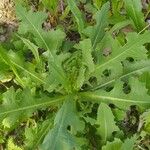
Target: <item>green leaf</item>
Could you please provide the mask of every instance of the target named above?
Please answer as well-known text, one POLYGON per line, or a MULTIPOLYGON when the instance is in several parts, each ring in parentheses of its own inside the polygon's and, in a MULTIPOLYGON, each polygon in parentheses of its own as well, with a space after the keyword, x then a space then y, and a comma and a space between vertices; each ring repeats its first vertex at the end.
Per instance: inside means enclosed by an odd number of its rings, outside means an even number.
POLYGON ((38 148, 38 147, 44 138, 46 134, 47 134, 49 130, 52 126, 53 121, 53 117, 50 118, 46 120, 41 123, 37 123, 37 124, 30 127, 26 127, 25 130, 25 138, 26 136, 25 143, 25 149, 32 150, 38 148))
POLYGON ((99 125, 99 128, 97 130, 98 133, 101 137, 101 143, 105 143, 106 141, 111 139, 113 137, 112 134, 114 131, 118 131, 119 129, 116 125, 115 121, 114 120, 114 116, 110 108, 107 104, 103 103, 101 103, 98 109, 97 118, 97 122, 95 123, 99 125))
POLYGON ((83 66, 82 65, 79 71, 79 74, 77 78, 76 85, 76 89, 81 89, 82 85, 84 84, 85 78, 85 74, 86 68, 83 66))
POLYGON ((103 80, 103 82, 99 85, 92 88, 90 89, 93 90, 94 90, 102 88, 107 86, 113 83, 117 80, 119 79, 123 80, 121 79, 126 79, 132 76, 140 76, 141 80, 143 81, 144 79, 142 80, 142 76, 143 76, 145 75, 141 75, 145 72, 149 72, 150 70, 150 60, 141 60, 143 61, 138 61, 134 63, 127 63, 124 68, 123 70, 123 74, 122 74, 111 79, 112 78, 109 78, 105 80, 103 80))
MULTIPOLYGON (((48 63, 49 73, 48 80, 50 81, 52 78, 53 82, 55 78, 57 81, 57 85, 60 84, 62 84, 67 91, 69 91, 69 81, 68 81, 64 70, 62 64, 66 59, 70 56, 69 53, 61 53, 60 55, 56 54, 59 52, 59 48, 60 48, 65 37, 65 33, 58 29, 59 30, 52 30, 48 32, 41 32, 44 39, 47 44, 48 48, 49 48, 48 51, 47 55, 48 63), (52 54, 52 59, 51 57, 52 54)), ((45 48, 47 47, 44 47, 44 43, 42 42, 41 42, 37 37, 36 42, 39 46, 40 47, 45 48)), ((49 82, 49 86, 50 84, 52 82, 49 82)))
MULTIPOLYGON (((148 132, 149 134, 150 132, 150 110, 149 109, 143 113, 140 117, 140 125, 142 125, 144 124, 144 130, 148 132)), ((140 126, 140 127, 141 127, 142 126, 140 126)))
POLYGON ((44 6, 52 13, 54 13, 58 10, 57 9, 59 3, 58 2, 60 1, 56 0, 49 0, 51 1, 47 0, 43 0, 41 1, 44 6))
POLYGON ((21 66, 23 65, 19 63, 21 62, 18 62, 10 57, 4 48, 0 46, 0 56, 5 63, 9 66, 10 66, 11 70, 12 70, 16 77, 18 82, 24 87, 25 87, 27 86, 23 80, 21 78, 20 74, 18 73, 18 69, 26 73, 35 79, 39 82, 41 83, 45 83, 45 81, 36 74, 28 70, 23 66, 21 66))
POLYGON ((40 59, 39 55, 38 48, 35 44, 29 41, 29 40, 19 36, 20 35, 17 35, 23 42, 32 52, 38 64, 39 62, 40 64, 40 59))
POLYGON ((42 107, 48 106, 51 105, 56 104, 63 101, 64 99, 64 97, 48 97, 43 95, 43 97, 41 98, 37 98, 31 94, 30 90, 28 89, 20 90, 20 89, 15 92, 14 88, 10 88, 8 91, 3 94, 3 102, 0 106, 0 120, 3 121, 3 125, 9 127, 9 128, 16 123, 20 121, 22 121, 22 119, 26 119, 26 118, 31 116, 33 112, 42 107))
POLYGON ((16 4, 16 14, 18 19, 21 20, 19 27, 19 33, 24 34, 30 31, 31 33, 35 33, 37 37, 40 37, 42 41, 43 39, 43 37, 41 35, 40 30, 42 29, 42 25, 46 18, 47 18, 47 14, 43 12, 37 12, 33 13, 31 9, 28 13, 26 9, 26 8, 21 6, 20 4, 16 4))
POLYGON ((82 41, 81 41, 78 46, 78 48, 82 50, 82 53, 83 63, 87 68, 88 66, 89 73, 93 72, 94 71, 94 67, 95 67, 92 55, 92 45, 90 39, 86 39, 82 41))
MULTIPOLYGON (((9 69, 10 71, 10 66, 8 64, 4 63, 4 60, 3 59, 0 59, 0 84, 4 84, 3 83, 11 81, 13 79, 14 75, 11 73, 10 73, 9 69)), ((1 58, 1 55, 0 57, 1 58)))
POLYGON ((61 108, 58 112, 54 121, 54 128, 51 130, 49 132, 45 138, 42 145, 41 145, 40 149, 45 150, 50 150, 48 149, 57 150, 61 150, 63 149, 68 150, 73 149, 78 147, 77 142, 76 144, 75 136, 74 138, 73 134, 76 134, 77 131, 82 131, 84 127, 84 125, 82 121, 81 122, 77 114, 76 110, 75 101, 73 101, 72 96, 70 97, 68 97, 61 108), (67 128, 69 127, 70 129, 67 128))
POLYGON ((35 12, 29 11, 27 12, 25 8, 24 9, 21 5, 17 5, 16 8, 16 13, 18 17, 21 21, 20 26, 19 26, 21 31, 18 33, 24 34, 28 32, 30 32, 34 35, 35 39, 39 46, 42 46, 39 48, 43 48, 49 51, 50 59, 54 60, 52 53, 53 50, 55 50, 55 54, 59 44, 60 45, 61 45, 63 38, 64 40, 65 34, 61 31, 60 30, 52 31, 54 30, 47 32, 42 29, 42 25, 47 16, 45 13, 41 12, 35 12), (27 29, 23 32, 22 31, 23 29, 27 29))
POLYGON ((18 72, 15 66, 17 64, 15 62, 11 61, 11 60, 8 55, 5 51, 5 50, 0 44, 0 57, 3 62, 11 68, 11 69, 14 73, 18 81, 21 85, 21 86, 25 87, 25 85, 18 73, 18 72))
POLYGON ((126 39, 127 39, 127 42, 124 46, 120 46, 120 44, 118 44, 118 41, 113 39, 109 34, 107 39, 106 37, 106 41, 110 41, 109 47, 103 47, 104 51, 105 49, 109 49, 109 51, 110 51, 107 57, 106 55, 105 57, 104 52, 101 51, 99 55, 98 54, 100 62, 97 63, 95 69, 95 71, 90 75, 97 78, 97 82, 100 84, 106 80, 109 80, 116 77, 120 76, 123 72, 123 67, 122 62, 129 58, 133 58, 133 60, 137 61, 142 60, 146 60, 147 58, 147 51, 143 45, 150 42, 150 33, 149 31, 142 34, 141 35, 134 33, 129 33, 126 39))
POLYGON ((37 41, 41 43, 45 46, 41 48, 44 48, 49 51, 51 59, 53 59, 53 57, 51 53, 50 49, 48 45, 48 42, 44 40, 46 39, 43 37, 47 35, 46 30, 45 32, 42 28, 42 25, 44 21, 47 17, 47 14, 43 12, 34 12, 34 14, 31 10, 27 12, 27 10, 25 8, 18 4, 17 6, 16 4, 16 14, 19 20, 21 20, 19 28, 19 32, 20 34, 24 34, 28 32, 31 32, 36 38, 37 39, 39 40, 37 41))
POLYGON ((126 20, 115 24, 110 30, 109 32, 112 34, 113 34, 113 32, 119 31, 121 29, 133 23, 129 20, 126 20))
POLYGON ((80 35, 83 30, 85 25, 84 24, 83 18, 82 14, 77 6, 75 1, 73 0, 67 0, 67 3, 69 7, 75 18, 78 25, 78 28, 80 35))
POLYGON ((133 150, 134 149, 134 145, 136 141, 137 138, 135 134, 134 136, 129 139, 129 138, 125 140, 123 144, 122 145, 121 149, 119 150, 128 150, 126 149, 130 150, 133 150))
POLYGON ((44 85, 45 89, 49 91, 50 92, 55 91, 53 90, 59 91, 61 89, 65 90, 63 89, 65 88, 69 93, 72 89, 71 88, 69 79, 67 77, 67 73, 63 70, 65 70, 63 67, 64 62, 70 57, 70 54, 68 53, 61 53, 60 55, 56 55, 55 53, 55 63, 53 62, 47 57, 48 61, 48 67, 49 71, 47 76, 45 80, 47 84, 44 85))
POLYGON ((135 149, 134 148, 134 145, 136 138, 136 136, 131 137, 130 139, 126 139, 124 142, 124 143, 119 139, 114 138, 116 139, 112 142, 107 142, 107 144, 101 148, 103 149, 101 150, 128 150, 126 149, 131 150, 135 149))
POLYGON ((102 6, 101 10, 97 11, 97 12, 94 17, 94 18, 96 21, 96 25, 94 26, 90 26, 85 29, 84 32, 87 36, 89 36, 92 42, 92 46, 93 50, 95 50, 97 45, 103 38, 105 34, 105 28, 107 27, 108 23, 108 14, 110 6, 109 2, 108 2, 102 6))
POLYGON ((97 7, 98 10, 101 6, 103 2, 103 0, 93 0, 94 5, 97 7))
POLYGON ((128 16, 134 23, 135 27, 136 27, 137 31, 141 31, 145 26, 144 16, 142 12, 142 5, 141 0, 124 0, 125 4, 125 8, 128 16))
POLYGON ((65 33, 58 29, 59 30, 52 30, 48 32, 44 31, 42 28, 42 24, 46 18, 47 15, 44 13, 40 12, 36 12, 36 13, 31 11, 27 12, 26 9, 19 5, 17 5, 16 8, 17 15, 21 21, 20 28, 20 30, 24 29, 26 26, 26 29, 29 29, 21 33, 31 32, 35 37, 35 40, 37 44, 40 48, 43 48, 48 51, 48 54, 49 70, 50 68, 49 72, 54 79, 54 76, 59 83, 59 84, 63 85, 66 90, 69 91, 68 86, 69 88, 69 81, 68 81, 65 73, 62 66, 62 60, 64 60, 64 57, 62 58, 60 56, 55 53, 59 52, 59 49, 65 37, 65 33), (60 58, 62 59, 60 60, 59 60, 60 58))
POLYGON ((142 82, 146 83, 146 88, 149 90, 148 93, 150 96, 150 69, 145 71, 148 71, 144 73, 140 76, 140 81, 142 81, 142 82))
POLYGON ((121 0, 117 0, 115 1, 111 1, 111 9, 113 10, 111 10, 113 14, 113 16, 119 17, 119 14, 122 18, 123 17, 120 13, 120 11, 123 6, 123 1, 121 0))
POLYGON ((124 0, 125 6, 127 13, 128 17, 133 21, 135 26, 137 30, 137 31, 141 31, 145 26, 144 16, 142 12, 142 5, 141 0, 124 0))
POLYGON ((122 145, 122 141, 119 139, 114 138, 116 139, 112 142, 107 142, 107 144, 101 148, 103 149, 101 150, 120 150, 122 145))
POLYGON ((43 38, 44 42, 41 40, 39 39, 41 38, 36 36, 35 39, 36 42, 40 48, 45 48, 43 49, 48 50, 50 56, 49 56, 51 59, 51 61, 54 61, 54 58, 52 60, 51 55, 54 57, 56 57, 54 56, 58 51, 59 53, 59 48, 61 47, 62 43, 64 40, 66 36, 64 32, 59 29, 55 30, 51 30, 47 32, 43 30, 41 31, 40 32, 40 33, 43 38), (46 42, 46 47, 45 45, 46 42))
POLYGON ((148 108, 150 105, 150 100, 149 102, 150 97, 147 93, 147 89, 146 89, 144 84, 140 82, 139 81, 139 80, 135 78, 131 78, 128 84, 129 88, 129 91, 125 91, 124 87, 122 82, 118 81, 116 83, 113 89, 112 90, 107 92, 107 91, 101 89, 99 90, 93 91, 95 92, 90 92, 80 93, 81 99, 81 100, 85 101, 86 100, 95 101, 101 103, 99 102, 104 102, 108 104, 112 103, 119 107, 120 108, 126 109, 130 106, 132 105, 136 105, 140 107, 144 106, 142 107, 148 108))
POLYGON ((9 140, 8 138, 7 149, 8 150, 21 150, 23 149, 14 144, 13 139, 11 137, 9 140))

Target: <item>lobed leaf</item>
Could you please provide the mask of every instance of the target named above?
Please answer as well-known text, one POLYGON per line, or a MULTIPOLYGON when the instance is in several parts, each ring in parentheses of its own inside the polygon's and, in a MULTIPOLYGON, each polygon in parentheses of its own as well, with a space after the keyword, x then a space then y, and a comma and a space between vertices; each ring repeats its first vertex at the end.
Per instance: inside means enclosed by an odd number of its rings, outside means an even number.
MULTIPOLYGON (((113 40, 111 36, 108 35, 111 45, 111 47, 109 43, 109 47, 103 47, 105 51, 105 48, 110 50, 109 54, 106 57, 102 51, 98 56, 99 56, 100 62, 97 63, 95 67, 95 71, 89 75, 97 78, 97 82, 100 84, 104 81, 108 79, 109 80, 116 77, 117 79, 123 72, 123 67, 124 67, 122 63, 129 58, 131 58, 136 61, 142 60, 146 60, 147 58, 147 51, 143 45, 150 42, 150 32, 148 31, 143 34, 139 35, 140 34, 132 33, 128 34, 127 38, 127 42, 124 46, 120 46, 120 45, 117 40, 113 40), (106 71, 106 76, 105 74, 106 71)), ((107 37, 106 40, 108 40, 107 37)))
POLYGON ((133 150, 135 141, 136 140, 136 136, 134 136, 129 139, 127 138, 124 142, 124 143, 119 139, 115 138, 115 140, 111 142, 107 142, 107 144, 101 148, 103 149, 101 150, 117 150, 115 149, 120 150, 127 150, 125 149, 133 150))
POLYGON ((120 139, 115 138, 115 140, 111 142, 108 141, 107 144, 102 147, 102 150, 117 150, 115 149, 120 150, 121 150, 122 142, 120 139))
POLYGON ((117 80, 119 79, 121 80, 126 79, 132 76, 140 76, 145 72, 149 72, 150 70, 150 60, 140 60, 142 61, 138 61, 134 63, 127 63, 124 68, 123 70, 123 74, 117 77, 110 79, 112 78, 109 78, 105 80, 103 80, 103 82, 99 85, 91 88, 91 90, 94 90, 102 88, 112 84, 113 83, 117 80))
POLYGON ((82 53, 83 64, 87 67, 88 67, 89 73, 93 72, 94 71, 94 67, 95 67, 92 55, 92 49, 93 51, 92 46, 90 39, 86 39, 82 41, 81 41, 77 47, 79 49, 81 49, 82 53))
POLYGON ((92 43, 92 47, 94 51, 95 50, 97 45, 103 38, 105 34, 105 28, 107 27, 108 23, 108 14, 110 6, 109 2, 108 2, 102 6, 101 10, 97 11, 97 12, 94 17, 94 18, 96 21, 96 25, 94 26, 90 26, 85 29, 84 32, 88 37, 90 37, 92 43))
POLYGON ((125 6, 125 8, 127 12, 128 17, 133 21, 135 26, 137 29, 137 31, 139 31, 143 29, 145 27, 144 16, 142 12, 142 5, 141 0, 124 0, 125 6))
POLYGON ((49 97, 35 98, 31 93, 29 89, 25 89, 22 91, 23 90, 18 90, 15 92, 14 88, 10 88, 8 91, 3 94, 3 102, 0 106, 0 120, 3 121, 3 124, 8 127, 10 127, 16 123, 20 121, 23 121, 21 120, 31 116, 33 112, 34 112, 38 109, 42 107, 48 106, 54 104, 56 104, 64 100, 64 97, 49 97))
MULTIPOLYGON (((40 48, 43 48, 48 51, 49 72, 51 74, 47 76, 49 77, 52 76, 52 78, 55 77, 59 84, 63 85, 66 90, 69 91, 68 86, 69 88, 69 81, 68 81, 65 73, 62 66, 62 61, 58 60, 61 58, 55 53, 59 52, 59 49, 65 37, 65 33, 58 29, 59 30, 52 30, 48 32, 44 31, 42 28, 42 24, 46 18, 48 16, 44 13, 40 12, 36 12, 36 13, 31 11, 27 12, 26 9, 19 5, 16 6, 16 11, 17 15, 21 21, 20 28, 20 33, 24 34, 28 32, 30 32, 35 36, 35 40, 37 44, 40 48), (27 29, 29 30, 22 31, 23 28, 27 29)), ((60 59, 63 60, 64 56, 63 58, 60 59)), ((60 56, 62 57, 62 55, 60 56)))
POLYGON ((114 131, 118 131, 119 129, 116 125, 115 121, 114 120, 114 116, 110 108, 107 104, 103 103, 101 103, 98 109, 97 118, 97 122, 95 123, 99 125, 99 128, 97 130, 98 133, 101 137, 101 143, 104 143, 112 138, 112 134, 114 131))
POLYGON ((132 150, 134 149, 134 145, 136 141, 137 138, 135 134, 134 136, 129 139, 128 137, 124 142, 121 147, 121 150, 127 150, 125 149, 132 150))
POLYGON ((80 93, 81 99, 83 101, 87 100, 99 102, 104 102, 108 104, 112 103, 113 104, 114 104, 120 108, 126 109, 130 106, 132 105, 136 105, 140 107, 148 108, 150 105, 150 97, 147 93, 147 89, 145 88, 144 84, 138 81, 139 80, 135 78, 131 78, 128 84, 129 86, 129 93, 125 93, 124 91, 124 87, 122 82, 118 81, 116 83, 113 89, 112 90, 107 92, 108 91, 102 90, 102 89, 91 92, 86 92, 80 93))
POLYGON ((45 81, 39 76, 34 72, 30 72, 32 71, 26 69, 25 66, 21 65, 24 63, 21 63, 16 60, 12 59, 13 58, 9 56, 7 52, 6 54, 6 50, 2 47, 0 47, 0 57, 2 58, 3 62, 9 66, 10 66, 11 71, 12 70, 16 77, 18 82, 24 87, 25 87, 27 86, 23 80, 22 79, 19 73, 18 74, 18 70, 20 70, 24 72, 29 75, 35 79, 39 82, 41 83, 45 83, 45 81))
POLYGON ((29 40, 19 36, 20 35, 17 35, 23 42, 32 52, 38 64, 39 62, 40 64, 40 58, 38 50, 38 47, 33 43, 29 41, 29 40))
POLYGON ((52 126, 53 117, 52 117, 50 118, 49 118, 41 123, 37 123, 37 124, 30 127, 26 127, 25 130, 25 149, 31 150, 35 149, 39 148, 38 147, 41 143, 45 136, 48 132, 49 130, 52 126))
POLYGON ((84 24, 83 18, 82 14, 77 6, 75 1, 73 0, 67 0, 67 3, 69 7, 75 18, 78 25, 78 29, 80 34, 81 34, 83 30, 85 25, 84 24))
POLYGON ((76 102, 72 101, 72 97, 68 97, 61 108, 58 112, 54 121, 54 128, 50 130, 48 134, 46 136, 40 148, 40 149, 45 150, 53 149, 54 150, 59 150, 63 149, 68 150, 73 149, 78 147, 77 142, 76 144, 75 136, 74 138, 73 134, 76 134, 77 131, 82 131, 82 130, 84 126, 83 122, 79 120, 79 118, 77 114, 75 106, 75 103, 76 102), (68 131, 68 126, 71 129, 69 130, 68 131))

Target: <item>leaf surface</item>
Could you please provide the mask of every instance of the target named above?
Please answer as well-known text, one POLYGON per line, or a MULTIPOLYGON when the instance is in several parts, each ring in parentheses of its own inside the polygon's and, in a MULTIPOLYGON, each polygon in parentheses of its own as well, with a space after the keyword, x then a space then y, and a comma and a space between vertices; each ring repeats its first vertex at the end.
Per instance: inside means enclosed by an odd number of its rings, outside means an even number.
MULTIPOLYGON (((16 12, 19 19, 21 20, 19 33, 24 34, 28 32, 30 32, 34 35, 34 39, 39 47, 40 48, 42 48, 48 51, 48 55, 49 69, 49 73, 52 75, 48 75, 49 77, 52 76, 51 78, 55 77, 58 82, 58 84, 62 84, 67 91, 68 91, 69 83, 69 81, 68 81, 65 73, 62 66, 62 61, 58 60, 63 56, 61 54, 61 57, 56 54, 58 51, 59 53, 59 49, 65 37, 65 33, 63 32, 59 29, 54 31, 54 30, 49 31, 47 32, 42 29, 42 24, 46 18, 47 16, 45 13, 41 12, 37 12, 27 11, 26 9, 19 5, 17 5, 16 8, 16 12)), ((63 60, 64 56, 63 58, 60 60, 63 60)))
POLYGON ((144 28, 145 24, 144 19, 145 21, 144 16, 142 12, 142 5, 141 0, 124 0, 125 6, 125 8, 127 12, 128 17, 134 22, 134 24, 138 31, 142 30, 144 28))
POLYGON ((85 25, 84 24, 83 18, 82 14, 76 4, 76 1, 72 0, 67 0, 67 3, 69 7, 75 18, 78 25, 78 29, 80 33, 80 35, 83 30, 85 25))
POLYGON ((78 46, 79 50, 80 48, 82 52, 83 62, 83 64, 88 67, 89 73, 93 72, 94 70, 94 66, 95 68, 93 59, 92 54, 92 45, 90 39, 86 39, 82 41, 81 41, 78 46))
POLYGON ((115 137, 115 140, 111 142, 108 141, 107 144, 102 147, 102 150, 120 150, 122 145, 122 141, 120 139, 116 139, 115 137))
POLYGON ((38 64, 40 61, 39 52, 38 51, 38 47, 33 43, 29 41, 29 40, 22 37, 18 36, 23 42, 32 52, 38 64))
POLYGON ((72 97, 67 97, 70 98, 66 100, 61 108, 58 112, 54 121, 54 128, 50 130, 46 137, 45 138, 40 148, 40 149, 45 150, 50 150, 48 149, 57 150, 63 150, 61 149, 69 150, 75 148, 79 147, 78 146, 73 135, 73 132, 75 135, 77 131, 81 131, 83 129, 84 125, 82 121, 80 121, 78 116, 76 112, 75 103, 75 102, 70 99, 72 97), (66 129, 69 127, 70 127, 70 130, 66 129))
POLYGON ((97 11, 97 12, 94 17, 95 21, 96 19, 96 24, 95 26, 91 26, 87 27, 84 31, 85 34, 89 36, 92 42, 92 46, 93 50, 95 50, 98 43, 101 41, 105 34, 105 28, 107 27, 108 23, 108 14, 110 6, 110 3, 108 2, 102 6, 101 10, 97 11))
POLYGON ((92 74, 91 72, 91 76, 93 76, 97 78, 97 82, 100 84, 105 81, 105 80, 110 79, 117 77, 123 73, 123 67, 124 67, 122 63, 123 62, 127 59, 129 58, 133 58, 135 61, 146 60, 147 58, 147 51, 143 45, 150 42, 150 32, 148 31, 143 34, 139 35, 140 34, 132 33, 128 34, 127 38, 127 42, 124 46, 120 46, 120 45, 116 39, 115 41, 112 37, 108 35, 109 36, 105 39, 108 41, 110 40, 110 44, 107 45, 110 47, 103 47, 105 51, 105 49, 109 49, 110 53, 108 56, 105 56, 103 52, 99 52, 101 53, 98 56, 100 61, 96 64, 95 69, 95 70, 92 74))
POLYGON ((107 92, 104 90, 100 89, 93 92, 86 92, 80 93, 81 96, 83 101, 86 100, 94 101, 99 102, 104 102, 109 104, 112 103, 119 107, 120 108, 126 109, 130 106, 133 105, 137 105, 140 107, 144 106, 142 107, 148 108, 150 105, 150 97, 147 93, 148 90, 146 89, 144 84, 140 82, 139 81, 139 80, 135 78, 131 78, 128 84, 130 88, 128 92, 130 93, 125 93, 124 90, 123 83, 119 81, 117 81, 114 87, 111 91, 107 92))
POLYGON ((25 149, 29 149, 30 150, 38 148, 38 147, 44 138, 46 134, 47 134, 49 130, 52 126, 53 122, 53 118, 51 113, 51 118, 49 118, 41 123, 37 123, 37 124, 30 127, 26 127, 25 130, 25 149))
POLYGON ((3 102, 0 106, 0 120, 3 121, 3 124, 8 127, 10 127, 14 124, 19 121, 21 121, 27 117, 31 116, 33 112, 42 107, 48 106, 54 104, 56 104, 64 100, 64 96, 60 97, 53 98, 49 97, 35 98, 31 93, 29 89, 25 89, 22 91, 23 90, 18 90, 15 92, 14 88, 10 88, 8 91, 3 94, 3 102))
POLYGON ((150 72, 150 60, 141 60, 143 61, 138 61, 134 63, 127 63, 123 70, 123 74, 119 76, 114 78, 114 79, 109 78, 105 80, 104 79, 102 83, 101 81, 101 84, 95 87, 91 88, 93 90, 97 89, 102 88, 111 84, 115 82, 116 80, 121 79, 126 79, 132 76, 140 76, 145 72, 150 72))
POLYGON ((134 149, 134 145, 136 141, 137 137, 136 139, 136 135, 135 135, 129 139, 128 137, 124 142, 121 147, 121 150, 127 150, 125 149, 132 150, 134 149))
POLYGON ((98 109, 97 118, 97 122, 95 123, 99 125, 98 131, 97 129, 99 135, 101 136, 101 140, 103 140, 100 142, 105 143, 108 139, 109 141, 112 137, 112 133, 115 131, 118 131, 119 129, 116 125, 114 120, 114 116, 110 108, 107 104, 103 103, 101 103, 98 109))
POLYGON ((39 76, 34 72, 30 72, 32 71, 26 69, 24 65, 23 67, 23 63, 21 63, 16 60, 12 59, 12 57, 10 57, 4 48, 0 46, 0 56, 4 63, 8 65, 8 67, 9 65, 11 69, 15 75, 18 80, 17 81, 24 87, 26 87, 26 85, 22 79, 21 78, 20 73, 19 75, 18 70, 20 70, 26 73, 35 79, 39 82, 41 83, 45 83, 45 81, 39 76))

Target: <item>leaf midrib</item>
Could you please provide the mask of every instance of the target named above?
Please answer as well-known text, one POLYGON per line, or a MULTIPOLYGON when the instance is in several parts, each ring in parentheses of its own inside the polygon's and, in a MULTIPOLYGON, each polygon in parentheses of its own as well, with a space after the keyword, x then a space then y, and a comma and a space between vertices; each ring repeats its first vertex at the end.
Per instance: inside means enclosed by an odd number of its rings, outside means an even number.
MULTIPOLYGON (((107 139, 108 132, 107 131, 108 127, 107 129, 107 124, 106 117, 104 117, 104 124, 105 128, 104 141, 108 140, 107 139)), ((106 114, 104 112, 104 108, 103 110, 103 114, 106 114)))
MULTIPOLYGON (((114 97, 112 96, 113 97, 107 96, 106 96, 94 94, 91 92, 86 92, 78 94, 82 97, 87 97, 93 99, 102 99, 118 102, 124 102, 128 103, 143 104, 150 104, 150 100, 149 102, 147 101, 142 101, 130 99, 127 99, 123 98, 125 99, 121 98, 114 97)), ((81 98, 81 101, 84 101, 85 99, 82 100, 81 98)), ((105 102, 103 100, 100 101, 105 102)))
POLYGON ((45 130, 38 139, 35 143, 33 147, 33 149, 35 149, 39 146, 37 145, 40 145, 40 143, 46 134, 49 130, 52 125, 50 122, 49 124, 46 128, 45 130))
MULTIPOLYGON (((43 106, 47 106, 51 104, 54 104, 59 103, 65 99, 65 96, 60 96, 62 97, 55 98, 54 97, 52 101, 51 99, 53 98, 46 98, 49 99, 45 102, 40 101, 42 102, 40 103, 35 104, 28 106, 26 106, 18 108, 11 110, 6 110, 5 112, 5 110, 2 112, 0 112, 0 116, 3 115, 12 113, 21 111, 30 109, 37 108, 43 106)), ((38 102, 38 99, 37 100, 38 102)))
POLYGON ((148 66, 138 69, 135 70, 131 72, 124 74, 121 76, 117 78, 111 80, 107 82, 93 88, 90 90, 94 90, 102 88, 107 85, 113 82, 114 82, 119 79, 122 79, 133 74, 137 72, 139 72, 146 69, 146 68, 150 68, 150 66, 148 66))
MULTIPOLYGON (((130 45, 128 47, 130 48, 127 48, 124 52, 123 49, 125 49, 128 44, 127 42, 123 47, 121 47, 120 50, 121 51, 123 52, 119 54, 115 57, 100 65, 95 68, 96 71, 105 66, 111 62, 114 61, 126 53, 131 49, 132 49, 132 46, 133 47, 144 39, 140 38, 140 40, 135 40, 137 41, 133 40, 135 41, 133 45, 132 43, 131 47, 130 45)), ((147 36, 147 35, 146 34, 146 36, 147 36)))
POLYGON ((136 23, 136 25, 139 29, 138 18, 138 17, 134 10, 134 6, 132 5, 131 4, 131 9, 132 9, 135 21, 136 23))
MULTIPOLYGON (((96 28, 96 32, 98 28, 99 29, 97 35, 96 33, 96 37, 93 43, 92 49, 96 50, 95 49, 97 43, 97 40, 99 36, 100 33, 102 33, 102 29, 104 28, 102 28, 104 25, 102 21, 101 23, 102 19, 102 16, 103 18, 102 13, 104 12, 105 14, 108 10, 107 9, 107 6, 105 9, 101 10, 101 21, 97 23, 99 24, 95 26, 96 28), (100 25, 100 26, 99 27, 99 25, 100 25)), ((105 25, 106 25, 106 24, 105 23, 105 25)), ((94 34, 94 36, 95 36, 95 35, 94 34)), ((103 34, 103 36, 104 36, 104 35, 103 34)))
POLYGON ((45 84, 47 83, 45 81, 41 79, 37 76, 32 73, 24 68, 18 64, 11 60, 10 60, 12 64, 13 64, 17 67, 31 75, 31 76, 35 78, 41 82, 45 84))
MULTIPOLYGON (((35 24, 31 24, 33 23, 25 16, 27 15, 24 15, 24 14, 20 12, 22 16, 23 15, 26 19, 32 26, 39 36, 43 42, 49 52, 49 54, 51 62, 55 63, 54 62, 54 59, 55 61, 54 57, 51 52, 47 44, 42 36, 38 30, 34 25, 35 24)), ((58 72, 58 69, 55 68, 56 71, 57 69, 58 75, 60 74, 61 79, 62 77, 62 82, 64 82, 64 79, 66 77, 64 77, 62 72, 58 72)), ((36 78, 40 81, 44 83, 46 82, 44 82, 36 76, 32 74, 32 76, 36 78)), ((28 72, 31 76, 31 73, 27 71, 25 72, 28 72)), ((57 67, 55 64, 54 65, 57 67)), ((57 42, 58 44, 58 41, 57 42)), ((21 67, 20 66, 20 68, 21 68, 21 67)), ((64 83, 64 84, 65 84, 66 83, 64 83)))
MULTIPOLYGON (((57 122, 56 127, 58 127, 57 130, 56 134, 57 133, 55 137, 53 138, 55 139, 53 144, 52 145, 52 149, 51 147, 52 150, 56 149, 56 142, 59 140, 57 140, 59 136, 59 134, 63 127, 63 125, 65 121, 65 117, 64 117, 67 111, 67 110, 66 106, 64 110, 63 108, 63 113, 62 114, 60 122, 59 120, 59 125, 57 122)), ((64 106, 64 105, 63 104, 63 106, 64 106)))
POLYGON ((53 57, 52 53, 51 53, 49 48, 44 39, 40 33, 36 28, 34 25, 35 24, 31 24, 33 23, 25 16, 27 15, 24 15, 20 10, 19 12, 20 14, 26 18, 26 19, 32 26, 39 36, 43 42, 49 52, 51 59, 53 59, 53 57))
MULTIPOLYGON (((96 37, 93 43, 92 49, 96 50, 95 49, 97 43, 97 40, 99 36, 99 34, 100 34, 102 30, 102 26, 103 26, 101 22, 100 25, 97 35, 96 33, 96 37)), ((95 28, 97 29, 98 27, 95 28)), ((99 27, 99 24, 98 25, 99 27)), ((96 31, 97 31, 97 30, 96 30, 96 31)))

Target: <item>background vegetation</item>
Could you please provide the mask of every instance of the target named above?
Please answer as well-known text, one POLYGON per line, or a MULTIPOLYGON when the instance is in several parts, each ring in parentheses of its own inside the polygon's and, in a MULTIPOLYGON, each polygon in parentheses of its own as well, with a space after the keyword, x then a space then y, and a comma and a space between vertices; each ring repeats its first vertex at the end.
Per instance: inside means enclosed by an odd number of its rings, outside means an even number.
POLYGON ((46 0, 16 0, 0 5, 1 9, 0 48, 0 149, 13 150, 108 150, 150 150, 150 48, 150 36, 149 25, 150 2, 146 0, 46 0))

